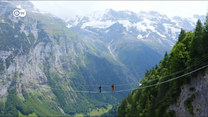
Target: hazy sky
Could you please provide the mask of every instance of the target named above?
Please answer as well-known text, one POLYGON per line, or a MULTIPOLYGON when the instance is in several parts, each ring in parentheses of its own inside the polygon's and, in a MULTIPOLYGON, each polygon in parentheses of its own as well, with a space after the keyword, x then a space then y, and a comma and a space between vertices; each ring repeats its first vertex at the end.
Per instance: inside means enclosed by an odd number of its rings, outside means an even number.
POLYGON ((148 11, 152 10, 157 11, 163 14, 165 14, 169 16, 175 16, 190 17, 194 14, 202 15, 206 15, 206 12, 208 12, 208 1, 32 1, 32 2, 35 6, 43 11, 49 12, 57 16, 64 18, 72 17, 76 15, 85 15, 90 13, 94 11, 102 11, 111 8, 116 11, 121 10, 128 10, 133 11, 137 13, 142 10, 143 11, 148 11))

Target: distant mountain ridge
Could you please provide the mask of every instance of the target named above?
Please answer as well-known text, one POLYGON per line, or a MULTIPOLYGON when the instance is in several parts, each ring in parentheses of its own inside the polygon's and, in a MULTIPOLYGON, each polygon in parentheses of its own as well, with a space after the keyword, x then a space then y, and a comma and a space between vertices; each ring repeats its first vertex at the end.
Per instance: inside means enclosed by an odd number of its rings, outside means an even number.
POLYGON ((194 15, 193 18, 191 18, 171 17, 171 18, 161 14, 155 11, 151 11, 147 12, 142 11, 138 13, 135 13, 131 11, 115 11, 111 9, 108 9, 102 12, 95 12, 90 15, 86 16, 77 16, 74 18, 69 18, 65 21, 68 23, 67 27, 72 29, 78 30, 82 30, 96 34, 101 34, 107 36, 105 35, 112 36, 107 34, 114 26, 116 24, 121 24, 120 28, 121 28, 120 32, 124 35, 129 35, 135 40, 137 39, 147 44, 150 48, 154 49, 163 54, 164 54, 164 51, 170 51, 170 50, 177 40, 178 35, 181 29, 184 29, 189 31, 193 30, 193 29, 198 18, 202 20, 203 21, 205 21, 205 16, 194 15), (158 47, 159 45, 163 47, 158 47))
POLYGON ((155 11, 151 11, 147 12, 142 11, 138 13, 135 13, 131 11, 115 11, 111 9, 106 10, 101 12, 95 12, 87 16, 78 16, 74 18, 70 18, 66 20, 68 28, 75 32, 79 33, 80 38, 89 38, 95 41, 103 42, 107 46, 110 53, 116 61, 122 63, 130 69, 130 71, 134 71, 134 73, 138 77, 144 76, 145 69, 149 69, 152 64, 156 64, 156 61, 159 61, 165 53, 166 51, 169 52, 177 40, 180 30, 183 29, 190 31, 195 27, 195 23, 198 17, 203 21, 205 21, 205 16, 201 16, 197 15, 193 16, 193 18, 188 18, 174 17, 170 18, 165 15, 159 13, 155 11), (157 59, 149 59, 155 57, 157 59), (129 46, 128 49, 124 46, 129 46), (150 50, 146 51, 147 47, 150 50), (133 51, 129 52, 129 49, 133 51), (147 55, 144 54, 144 50, 145 52, 147 55), (147 61, 144 59, 146 57, 147 61), (143 66, 143 68, 140 67, 143 66))

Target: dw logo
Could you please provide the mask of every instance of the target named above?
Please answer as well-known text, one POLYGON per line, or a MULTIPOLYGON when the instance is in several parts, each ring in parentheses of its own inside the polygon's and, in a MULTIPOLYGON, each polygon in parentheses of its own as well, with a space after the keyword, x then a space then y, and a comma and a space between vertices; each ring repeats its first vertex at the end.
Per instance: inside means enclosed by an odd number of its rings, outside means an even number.
POLYGON ((26 11, 23 9, 15 9, 13 12, 13 16, 16 17, 25 17, 26 15, 26 11))

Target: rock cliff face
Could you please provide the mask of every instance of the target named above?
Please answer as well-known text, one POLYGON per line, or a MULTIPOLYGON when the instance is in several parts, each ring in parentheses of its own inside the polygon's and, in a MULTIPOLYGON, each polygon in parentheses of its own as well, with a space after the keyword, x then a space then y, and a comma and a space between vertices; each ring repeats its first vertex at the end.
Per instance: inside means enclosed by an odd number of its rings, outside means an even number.
POLYGON ((208 69, 204 70, 206 71, 200 72, 193 77, 191 79, 190 83, 186 84, 185 85, 181 87, 181 92, 179 97, 176 103, 172 105, 169 106, 169 110, 173 110, 176 112, 176 116, 190 116, 194 115, 201 116, 207 116, 208 114, 208 93, 207 91, 208 87, 208 69), (193 107, 193 109, 189 108, 191 107, 190 105, 194 106, 193 107), (188 100, 189 100, 191 101, 188 102, 188 100), (192 96, 192 100, 191 98, 192 96), (189 106, 188 105, 189 102, 189 106))
MULTIPOLYGON (((135 81, 136 79, 127 69, 114 60, 106 45, 99 41, 88 38, 80 38, 66 27, 66 23, 58 18, 48 14, 43 14, 37 10, 33 9, 33 5, 28 2, 23 3, 17 2, 0 2, 0 15, 1 13, 0 22, 0 115, 7 116, 17 115, 18 113, 22 113, 26 115, 33 113, 33 112, 40 116, 53 115, 60 115, 64 114, 69 115, 73 115, 79 113, 87 114, 89 112, 89 108, 92 109, 106 107, 110 104, 115 104, 127 94, 123 93, 116 95, 106 94, 108 95, 97 94, 93 95, 89 93, 81 93, 76 91, 89 91, 98 92, 98 85, 103 84, 109 84, 109 87, 103 87, 103 91, 111 91, 111 84, 116 84, 114 83, 122 84, 135 81), (18 17, 20 18, 13 17, 12 12, 17 6, 27 10, 27 14, 24 18, 18 17)), ((122 87, 117 87, 118 90, 124 88, 129 88, 132 86, 126 86, 122 87)))

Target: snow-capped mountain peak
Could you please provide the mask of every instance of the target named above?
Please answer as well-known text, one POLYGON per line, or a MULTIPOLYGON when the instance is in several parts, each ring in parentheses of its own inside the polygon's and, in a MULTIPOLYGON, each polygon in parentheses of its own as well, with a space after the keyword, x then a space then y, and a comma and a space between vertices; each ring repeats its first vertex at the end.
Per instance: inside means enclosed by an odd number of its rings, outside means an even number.
POLYGON ((166 46, 173 46, 175 42, 176 42, 181 29, 189 30, 193 30, 195 26, 196 18, 201 18, 199 19, 204 20, 205 16, 195 16, 192 18, 170 17, 155 11, 151 11, 147 12, 142 11, 138 13, 126 10, 122 11, 116 11, 112 9, 108 9, 104 11, 98 11, 91 14, 87 16, 78 17, 80 16, 78 16, 74 18, 68 19, 67 24, 68 22, 68 27, 72 29, 81 30, 106 36, 107 37, 111 37, 111 30, 116 36, 118 32, 118 35, 127 36, 128 37, 130 36, 136 39, 136 40, 153 42, 156 41, 161 43, 165 45, 166 46), (115 24, 120 24, 118 25, 113 25, 115 24), (117 30, 117 32, 114 31, 117 30))

